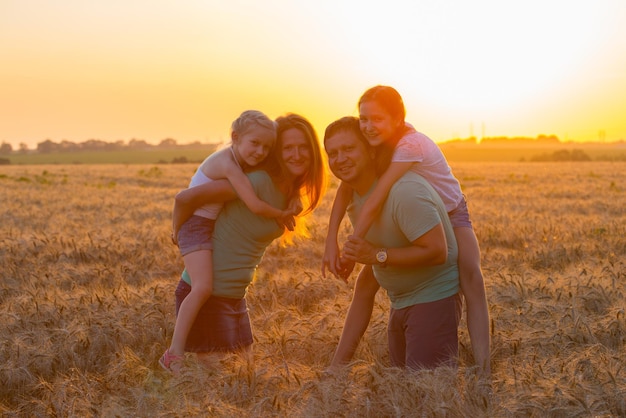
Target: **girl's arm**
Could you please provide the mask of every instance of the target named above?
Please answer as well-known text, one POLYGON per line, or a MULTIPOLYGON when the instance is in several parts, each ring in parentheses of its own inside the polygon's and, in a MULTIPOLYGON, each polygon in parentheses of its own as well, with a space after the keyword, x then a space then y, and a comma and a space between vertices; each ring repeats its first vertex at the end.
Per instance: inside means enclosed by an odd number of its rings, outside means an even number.
POLYGON ((173 227, 173 239, 177 240, 177 235, 181 225, 190 218, 195 210, 206 203, 219 202, 223 202, 236 199, 237 195, 228 180, 221 179, 186 189, 181 191, 176 195, 175 200, 172 217, 173 227))
POLYGON ((289 203, 286 210, 294 216, 298 215, 302 212, 303 208, 302 199, 300 195, 296 195, 290 199, 289 203))
POLYGON ((399 178, 405 174, 413 163, 411 162, 392 162, 380 178, 372 193, 365 202, 362 208, 356 223, 353 234, 359 238, 363 238, 371 226, 374 220, 380 211, 386 199, 391 188, 399 178))
POLYGON ((230 182, 239 197, 254 214, 270 218, 279 218, 288 215, 288 212, 276 208, 270 205, 266 202, 258 198, 247 175, 238 167, 233 164, 232 167, 228 167, 226 171, 226 177, 230 182))
POLYGON ((341 182, 337 190, 331 211, 322 265, 322 276, 325 277, 325 271, 327 267, 333 275, 338 275, 340 269, 337 239, 339 228, 352 197, 353 190, 350 186, 343 182, 341 182))

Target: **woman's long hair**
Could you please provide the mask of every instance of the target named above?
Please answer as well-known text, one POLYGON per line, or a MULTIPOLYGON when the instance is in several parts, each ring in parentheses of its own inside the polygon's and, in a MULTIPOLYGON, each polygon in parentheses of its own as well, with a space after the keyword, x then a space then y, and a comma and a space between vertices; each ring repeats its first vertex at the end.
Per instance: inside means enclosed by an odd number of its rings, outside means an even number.
POLYGON ((309 121, 300 115, 290 113, 276 119, 277 127, 277 139, 271 153, 263 167, 274 180, 283 181, 292 177, 285 165, 282 157, 283 133, 292 128, 299 130, 307 140, 311 156, 311 165, 305 173, 287 184, 288 188, 287 199, 299 196, 303 199, 303 215, 310 212, 318 206, 325 191, 327 180, 327 175, 324 156, 315 130, 309 121))

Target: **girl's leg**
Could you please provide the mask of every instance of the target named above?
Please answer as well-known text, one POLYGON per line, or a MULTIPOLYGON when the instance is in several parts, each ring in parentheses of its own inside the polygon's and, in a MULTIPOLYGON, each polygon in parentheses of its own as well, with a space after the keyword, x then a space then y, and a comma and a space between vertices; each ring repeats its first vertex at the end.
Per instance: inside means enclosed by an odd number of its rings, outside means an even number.
POLYGON ((467 322, 474 358, 482 373, 486 376, 490 376, 490 352, 489 315, 483 276, 480 264, 480 251, 478 242, 472 227, 456 227, 454 231, 458 246, 458 260, 461 289, 466 301, 467 309, 467 322))
MULTIPOLYGON (((200 250, 187 254, 183 258, 187 271, 192 280, 191 291, 183 301, 179 308, 171 344, 169 350, 170 354, 181 357, 184 353, 184 349, 187 337, 199 310, 210 296, 213 288, 212 271, 212 250, 200 250)), ((177 365, 173 370, 176 373, 181 365, 177 365)))

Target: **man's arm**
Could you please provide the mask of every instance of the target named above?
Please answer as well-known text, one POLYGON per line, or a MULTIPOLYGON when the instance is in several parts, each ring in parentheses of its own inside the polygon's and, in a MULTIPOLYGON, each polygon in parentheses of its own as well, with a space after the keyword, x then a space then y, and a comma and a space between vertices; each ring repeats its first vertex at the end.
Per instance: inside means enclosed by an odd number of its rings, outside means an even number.
POLYGON ((176 195, 175 200, 172 217, 173 227, 173 234, 172 238, 176 241, 178 232, 182 224, 191 217, 194 211, 201 206, 208 203, 223 202, 237 198, 237 194, 228 180, 224 179, 220 179, 182 190, 176 195))
POLYGON ((332 368, 338 367, 347 363, 351 360, 362 337, 369 323, 373 309, 374 300, 379 287, 379 285, 374 276, 372 271, 371 266, 364 266, 356 280, 353 298, 348 311, 340 340, 330 366, 332 368))
MULTIPOLYGON (((413 241, 410 246, 393 248, 387 248, 387 264, 401 266, 418 266, 422 267, 438 265, 445 263, 447 259, 447 243, 443 227, 440 223, 413 241)), ((377 263, 376 254, 379 249, 364 239, 350 235, 345 245, 344 250, 346 258, 360 263, 372 265, 377 263)))

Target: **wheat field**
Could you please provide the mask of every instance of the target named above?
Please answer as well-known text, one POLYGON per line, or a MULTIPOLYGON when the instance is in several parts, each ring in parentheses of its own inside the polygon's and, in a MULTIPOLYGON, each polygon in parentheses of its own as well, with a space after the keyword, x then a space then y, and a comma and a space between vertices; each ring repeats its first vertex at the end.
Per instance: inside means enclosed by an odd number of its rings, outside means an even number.
POLYGON ((186 186, 196 165, 64 165, 4 166, 0 168, 0 251, 1 273, 0 310, 0 415, 4 417, 249 417, 443 417, 626 417, 626 163, 583 163, 463 163, 451 164, 464 189, 481 247, 491 320, 493 374, 490 388, 476 378, 465 321, 460 326, 460 368, 415 372, 390 368, 386 340, 388 301, 380 291, 369 328, 350 366, 337 374, 324 373, 336 347, 351 296, 351 286, 333 278, 321 278, 320 264, 327 221, 336 181, 332 182, 323 204, 306 220, 311 236, 287 246, 270 245, 247 297, 255 340, 253 358, 230 354, 204 365, 189 355, 180 378, 170 377, 156 364, 172 334, 174 323, 174 291, 183 263, 169 239, 171 210, 175 193, 186 186))

